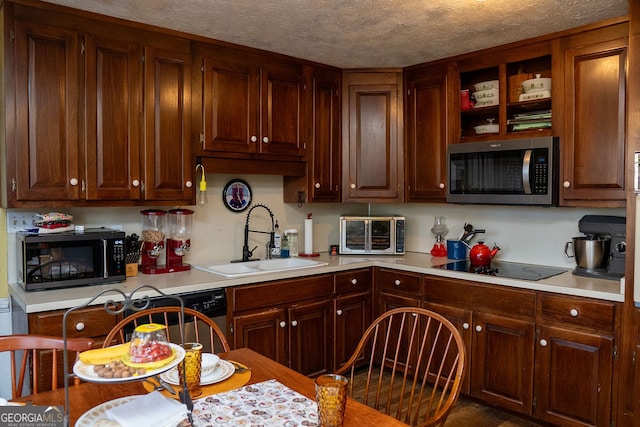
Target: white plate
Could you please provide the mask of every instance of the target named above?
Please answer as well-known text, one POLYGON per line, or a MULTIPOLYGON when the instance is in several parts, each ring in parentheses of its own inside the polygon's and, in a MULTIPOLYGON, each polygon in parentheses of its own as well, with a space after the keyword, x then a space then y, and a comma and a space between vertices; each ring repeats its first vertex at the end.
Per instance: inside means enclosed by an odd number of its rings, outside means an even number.
MULTIPOLYGON (((210 374, 201 376, 201 385, 208 385, 220 382, 232 376, 235 371, 235 367, 229 362, 225 360, 220 360, 216 368, 210 374)), ((173 385, 180 385, 178 370, 175 368, 165 372, 160 375, 160 378, 173 385)))
POLYGON ((153 376, 166 371, 174 367, 183 360, 185 353, 184 349, 177 344, 169 343, 176 354, 174 359, 165 365, 155 369, 148 369, 145 374, 124 378, 103 378, 97 375, 94 371, 94 365, 87 364, 79 360, 73 365, 73 371, 76 376, 85 381, 92 382, 114 383, 121 382, 133 381, 153 376))
POLYGON ((217 367, 220 360, 219 356, 211 353, 202 353, 202 376, 210 375, 217 367))
POLYGON ((105 414, 107 410, 109 410, 122 405, 138 397, 139 396, 134 395, 116 399, 106 402, 91 409, 84 413, 75 423, 75 427, 92 427, 94 423, 101 419, 106 418, 105 414))

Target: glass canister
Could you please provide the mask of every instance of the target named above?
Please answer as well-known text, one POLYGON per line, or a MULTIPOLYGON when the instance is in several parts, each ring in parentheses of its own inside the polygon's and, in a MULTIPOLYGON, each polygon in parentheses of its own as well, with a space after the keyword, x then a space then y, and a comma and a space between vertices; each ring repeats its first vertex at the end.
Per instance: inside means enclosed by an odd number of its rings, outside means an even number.
POLYGON ((287 236, 289 244, 290 256, 295 257, 293 256, 298 256, 299 252, 299 241, 298 230, 294 228, 285 230, 285 235, 287 236))

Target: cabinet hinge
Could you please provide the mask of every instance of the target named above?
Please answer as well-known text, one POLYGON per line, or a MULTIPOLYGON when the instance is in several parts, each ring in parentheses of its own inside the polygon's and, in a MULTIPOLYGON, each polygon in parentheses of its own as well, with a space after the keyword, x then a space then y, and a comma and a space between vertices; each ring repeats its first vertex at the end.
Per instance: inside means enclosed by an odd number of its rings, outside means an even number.
POLYGON ((231 326, 230 324, 229 329, 230 334, 233 334, 234 332, 234 328, 232 324, 231 326))
POLYGON ((537 399, 536 397, 533 397, 532 402, 532 409, 536 410, 534 409, 536 409, 537 399))
POLYGON ((143 180, 140 185, 141 193, 144 193, 145 191, 145 183, 143 180))
POLYGON ((81 55, 84 55, 86 50, 84 42, 83 41, 80 45, 80 51, 81 55))
POLYGON ((411 95, 411 91, 409 88, 407 91, 407 95, 410 96, 411 95))
POLYGON ((200 143, 203 144, 204 144, 205 140, 205 136, 204 133, 200 133, 200 143))
POLYGON ((145 61, 145 57, 143 54, 141 57, 141 63, 143 63, 144 65, 145 61))
POLYGON ((81 190, 82 192, 86 192, 86 180, 84 179, 82 179, 81 184, 81 190))
POLYGON ((17 182, 15 178, 12 178, 12 192, 14 192, 14 194, 17 190, 17 182))
POLYGON ((634 367, 636 366, 636 353, 635 350, 632 354, 632 358, 631 362, 634 367))
POLYGON ((617 346, 614 346, 612 350, 613 359, 616 360, 617 358, 618 351, 617 346))
POLYGON ((15 41, 15 33, 14 29, 10 29, 9 33, 10 37, 10 41, 13 42, 15 41))

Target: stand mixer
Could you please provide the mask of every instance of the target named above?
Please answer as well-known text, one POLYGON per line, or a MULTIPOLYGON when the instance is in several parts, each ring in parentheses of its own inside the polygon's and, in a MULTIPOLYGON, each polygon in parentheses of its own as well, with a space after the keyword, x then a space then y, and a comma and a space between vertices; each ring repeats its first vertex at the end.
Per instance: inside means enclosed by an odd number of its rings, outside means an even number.
POLYGON ((445 218, 442 216, 435 216, 434 224, 430 231, 436 236, 436 241, 431 251, 431 255, 435 257, 447 257, 447 250, 445 245, 443 242, 445 237, 449 231, 449 230, 445 223, 445 218))
MULTIPOLYGON (((585 215, 578 223, 579 231, 587 236, 582 238, 574 238, 574 251, 577 265, 573 272, 574 275, 599 278, 611 280, 618 280, 625 276, 626 234, 626 217, 595 215, 585 215), (605 243, 603 254, 597 254, 586 251, 583 255, 579 253, 575 241, 579 239, 585 239, 587 244, 596 243, 601 241, 605 243), (599 255, 600 259, 590 259, 597 255, 599 255), (592 269, 591 264, 596 265, 592 269)), ((565 245, 565 255, 567 250, 565 245)))

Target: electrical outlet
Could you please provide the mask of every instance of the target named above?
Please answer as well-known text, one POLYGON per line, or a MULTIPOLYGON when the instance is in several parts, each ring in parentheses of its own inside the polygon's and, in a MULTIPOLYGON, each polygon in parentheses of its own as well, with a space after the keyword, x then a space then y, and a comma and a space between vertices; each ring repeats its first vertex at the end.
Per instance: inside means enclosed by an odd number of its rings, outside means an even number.
POLYGON ((15 233, 26 229, 33 228, 33 220, 37 212, 7 212, 7 233, 15 233))

